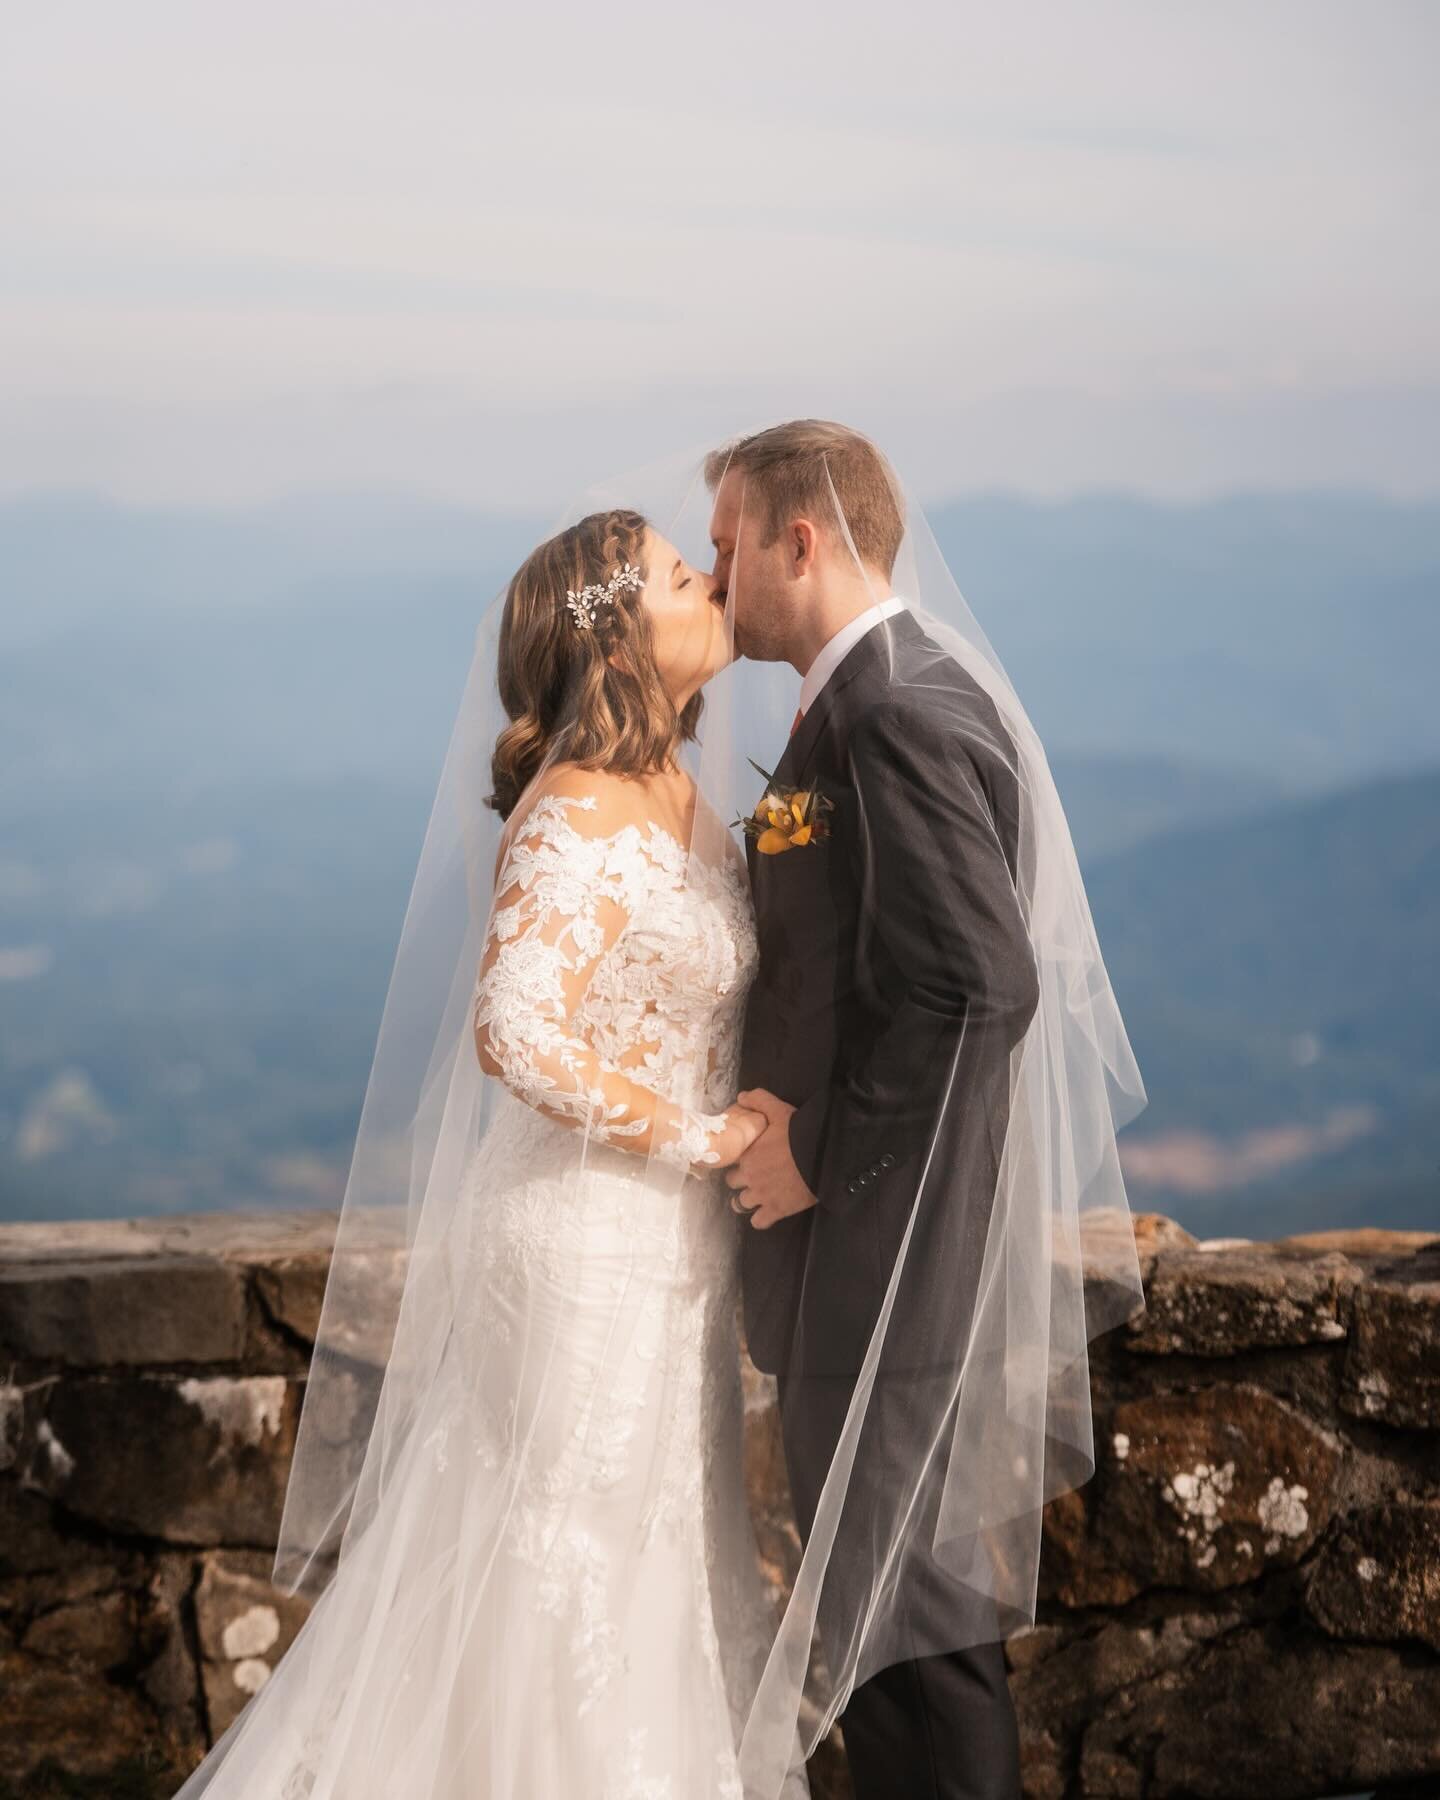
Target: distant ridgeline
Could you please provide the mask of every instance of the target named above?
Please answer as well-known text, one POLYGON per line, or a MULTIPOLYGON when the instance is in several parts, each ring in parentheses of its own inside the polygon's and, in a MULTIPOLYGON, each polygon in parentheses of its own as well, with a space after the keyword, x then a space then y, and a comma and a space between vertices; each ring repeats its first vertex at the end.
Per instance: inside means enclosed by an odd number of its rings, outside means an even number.
MULTIPOLYGON (((335 1205, 342 1191, 407 895, 481 615, 546 523, 370 495, 213 514, 123 509, 77 493, 0 499, 0 1011, 0 1220, 335 1205)), ((1424 1229, 1440 1215, 1440 706, 1440 503, 1302 490, 1177 505, 1106 493, 1047 503, 982 493, 929 509, 945 556, 1042 735, 1076 837, 1103 949, 1150 1094, 1150 1108, 1121 1139, 1134 1198, 1209 1236, 1373 1224, 1424 1229)), ((773 720, 741 730, 762 762, 773 720)))
MULTIPOLYGON (((6 856, 39 872, 33 894, 0 888, 0 975, 10 1055, 0 1070, 0 1220, 339 1203, 429 796, 351 778, 308 788, 252 783, 222 797, 189 795, 146 823, 128 794, 73 821, 66 835, 88 845, 82 867, 53 869, 55 819, 37 815, 8 830, 6 856)), ((1203 1235, 1282 1232, 1370 1224, 1424 1229, 1440 1216, 1440 771, 1384 778, 1329 794, 1280 799, 1198 781, 1194 771, 1064 760, 1056 772, 1079 839, 1096 842, 1084 872, 1100 939, 1151 1102, 1119 1140, 1134 1203, 1160 1208, 1203 1235)))
MULTIPOLYGON (((1138 1319, 1092 1344, 1096 1476, 1048 1507, 1037 1628, 1007 1643, 1030 1800, 1080 1796, 1297 1799, 1373 1789, 1419 1796, 1440 1768, 1440 1234, 1361 1230, 1266 1242, 1196 1240, 1161 1214, 1136 1221, 1148 1306, 1138 1319)), ((272 1671, 308 1610, 269 1587, 270 1560, 329 1258, 334 1213, 220 1215, 0 1227, 0 1800, 63 1794, 107 1800, 164 1800, 272 1671)), ((747 1464, 762 1556, 778 1597, 798 1565, 770 1383, 747 1367, 747 1464)), ((816 1800, 848 1792, 833 1743, 813 1767, 816 1800)), ((403 1279, 402 1253, 376 1234, 376 1281, 403 1279)))

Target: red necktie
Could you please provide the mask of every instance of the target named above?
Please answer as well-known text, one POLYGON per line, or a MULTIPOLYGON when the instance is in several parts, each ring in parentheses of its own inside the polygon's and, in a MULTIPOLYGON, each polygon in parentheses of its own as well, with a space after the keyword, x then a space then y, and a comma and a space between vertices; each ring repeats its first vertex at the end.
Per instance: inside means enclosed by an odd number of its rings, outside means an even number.
POLYGON ((797 707, 797 709, 790 727, 789 734, 792 738, 802 722, 804 715, 803 711, 797 707))

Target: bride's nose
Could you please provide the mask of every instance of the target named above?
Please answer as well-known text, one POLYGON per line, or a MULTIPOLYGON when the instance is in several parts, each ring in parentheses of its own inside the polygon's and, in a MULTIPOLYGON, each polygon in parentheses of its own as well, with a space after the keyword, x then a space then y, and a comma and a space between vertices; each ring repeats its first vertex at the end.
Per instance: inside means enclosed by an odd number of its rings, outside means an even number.
MULTIPOLYGON (((696 591, 707 599, 714 600, 717 586, 713 572, 694 565, 687 565, 687 571, 691 578, 696 591)), ((723 598, 723 585, 720 590, 723 598)))

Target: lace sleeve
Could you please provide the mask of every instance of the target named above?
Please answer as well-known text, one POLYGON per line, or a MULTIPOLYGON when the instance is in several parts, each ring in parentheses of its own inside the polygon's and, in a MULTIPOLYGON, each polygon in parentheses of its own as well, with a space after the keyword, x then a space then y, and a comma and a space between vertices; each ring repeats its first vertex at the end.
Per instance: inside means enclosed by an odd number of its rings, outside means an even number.
POLYGON ((590 835, 572 826, 566 809, 596 810, 594 797, 545 796, 534 804, 504 857, 473 997, 474 1035, 482 1067, 532 1107, 600 1142, 685 1167, 720 1160, 709 1139, 724 1123, 724 1116, 700 1113, 670 1101, 600 1057, 576 1021, 577 1013, 601 959, 626 931, 635 894, 638 848, 626 855, 622 834, 590 835))

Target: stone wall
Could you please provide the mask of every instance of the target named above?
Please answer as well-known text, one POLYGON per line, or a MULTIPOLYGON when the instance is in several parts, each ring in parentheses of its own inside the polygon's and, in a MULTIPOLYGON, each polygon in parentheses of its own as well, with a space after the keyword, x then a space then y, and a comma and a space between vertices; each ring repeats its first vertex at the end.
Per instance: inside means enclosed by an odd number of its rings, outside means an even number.
MULTIPOLYGON (((1196 1241, 1153 1214, 1138 1223, 1149 1310, 1093 1346, 1097 1476, 1049 1508, 1038 1626, 1006 1646, 1024 1742, 1026 1795, 1256 1797, 1440 1793, 1440 1236, 1360 1231, 1267 1243, 1196 1241)), ((302 1623, 305 1605, 272 1592, 266 1578, 326 1270, 333 1214, 203 1217, 0 1228, 0 1796, 167 1797, 267 1675, 302 1623)), ((768 1384, 751 1373, 748 1455, 763 1552, 779 1584, 795 1560, 768 1384)), ((816 1800, 848 1792, 834 1744, 816 1769, 816 1800)))

